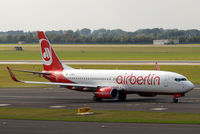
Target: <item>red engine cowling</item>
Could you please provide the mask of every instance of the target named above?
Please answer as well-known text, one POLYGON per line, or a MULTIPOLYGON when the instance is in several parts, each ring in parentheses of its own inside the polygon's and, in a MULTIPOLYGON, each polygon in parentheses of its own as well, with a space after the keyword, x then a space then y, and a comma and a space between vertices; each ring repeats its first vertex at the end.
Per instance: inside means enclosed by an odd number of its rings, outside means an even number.
POLYGON ((118 95, 118 90, 113 88, 114 87, 102 87, 104 88, 100 88, 95 92, 95 96, 102 99, 113 99, 117 97, 118 95))

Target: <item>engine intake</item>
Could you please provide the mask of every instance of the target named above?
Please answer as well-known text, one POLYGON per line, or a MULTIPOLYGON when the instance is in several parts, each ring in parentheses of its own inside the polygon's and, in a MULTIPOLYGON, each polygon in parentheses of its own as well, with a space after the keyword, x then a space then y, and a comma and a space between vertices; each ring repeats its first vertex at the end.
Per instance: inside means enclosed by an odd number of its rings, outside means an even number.
POLYGON ((113 99, 117 97, 118 95, 118 90, 113 88, 114 87, 102 87, 104 88, 100 88, 95 92, 95 96, 102 99, 113 99))

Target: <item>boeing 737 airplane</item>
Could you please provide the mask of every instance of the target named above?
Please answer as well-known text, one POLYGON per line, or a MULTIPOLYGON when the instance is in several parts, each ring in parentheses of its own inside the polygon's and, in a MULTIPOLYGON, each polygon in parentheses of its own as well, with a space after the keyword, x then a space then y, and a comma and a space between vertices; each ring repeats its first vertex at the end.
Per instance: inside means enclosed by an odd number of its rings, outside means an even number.
POLYGON ((118 98, 119 101, 126 101, 126 94, 137 94, 141 96, 149 97, 153 97, 157 95, 173 95, 173 102, 176 103, 178 102, 178 98, 184 96, 186 93, 194 88, 194 85, 184 76, 180 74, 172 72, 164 71, 160 71, 158 64, 156 62, 156 70, 153 71, 149 70, 101 70, 79 69, 75 69, 66 65, 62 64, 44 33, 41 30, 38 34, 41 50, 41 54, 43 63, 44 71, 40 72, 29 71, 23 70, 14 70, 18 71, 36 74, 42 75, 42 76, 51 82, 24 81, 18 80, 14 75, 9 67, 7 68, 13 80, 17 82, 28 83, 40 84, 57 85, 61 87, 65 87, 69 89, 80 91, 93 92, 95 97, 93 97, 94 101, 100 101, 103 99, 114 99, 118 98))

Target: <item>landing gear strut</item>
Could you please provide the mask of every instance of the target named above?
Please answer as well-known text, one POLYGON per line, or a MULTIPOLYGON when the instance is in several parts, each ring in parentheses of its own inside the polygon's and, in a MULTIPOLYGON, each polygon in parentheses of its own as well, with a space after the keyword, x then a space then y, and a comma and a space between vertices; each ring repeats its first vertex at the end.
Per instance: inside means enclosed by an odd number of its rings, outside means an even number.
POLYGON ((118 96, 118 100, 121 101, 125 101, 126 99, 126 94, 124 90, 122 90, 117 93, 119 93, 118 96))
POLYGON ((178 98, 173 98, 173 103, 178 103, 178 98))
POLYGON ((173 97, 173 103, 178 103, 178 98, 184 96, 184 94, 174 94, 173 97))
POLYGON ((93 99, 95 102, 101 102, 102 100, 103 99, 96 97, 98 96, 94 96, 93 99))

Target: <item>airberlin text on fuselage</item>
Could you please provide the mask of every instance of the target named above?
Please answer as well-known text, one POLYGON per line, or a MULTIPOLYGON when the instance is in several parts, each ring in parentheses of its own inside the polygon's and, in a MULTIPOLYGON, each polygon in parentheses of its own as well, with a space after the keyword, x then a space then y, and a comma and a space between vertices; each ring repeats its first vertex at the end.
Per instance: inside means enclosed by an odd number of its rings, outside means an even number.
POLYGON ((130 75, 127 74, 123 76, 124 75, 118 75, 116 79, 116 82, 119 84, 127 84, 136 85, 134 84, 143 85, 160 85, 160 77, 158 76, 153 75, 155 74, 150 74, 146 76, 138 76, 138 77, 134 75, 133 74, 133 73, 130 75))

